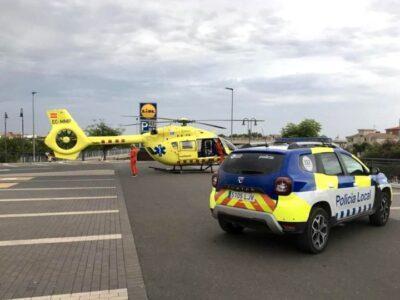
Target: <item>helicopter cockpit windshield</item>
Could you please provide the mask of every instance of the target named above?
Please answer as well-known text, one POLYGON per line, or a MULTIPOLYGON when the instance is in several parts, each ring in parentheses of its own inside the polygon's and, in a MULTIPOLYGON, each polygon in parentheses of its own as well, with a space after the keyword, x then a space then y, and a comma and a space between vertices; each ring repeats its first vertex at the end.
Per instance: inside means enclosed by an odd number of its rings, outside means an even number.
POLYGON ((227 140, 223 138, 219 137, 219 139, 220 139, 224 146, 225 147, 229 149, 231 151, 233 151, 238 148, 234 145, 234 144, 227 140))

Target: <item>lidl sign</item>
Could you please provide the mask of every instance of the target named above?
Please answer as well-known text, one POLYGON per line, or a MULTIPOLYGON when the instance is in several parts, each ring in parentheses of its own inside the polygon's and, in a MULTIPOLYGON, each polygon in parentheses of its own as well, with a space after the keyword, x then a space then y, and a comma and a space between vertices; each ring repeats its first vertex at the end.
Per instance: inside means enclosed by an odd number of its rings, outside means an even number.
POLYGON ((141 133, 149 132, 150 131, 155 128, 156 128, 156 123, 155 123, 157 116, 157 103, 140 103, 140 109, 139 113, 140 117, 140 122, 141 126, 140 129, 141 133))
POLYGON ((141 119, 156 119, 157 117, 157 103, 140 103, 140 115, 141 119))

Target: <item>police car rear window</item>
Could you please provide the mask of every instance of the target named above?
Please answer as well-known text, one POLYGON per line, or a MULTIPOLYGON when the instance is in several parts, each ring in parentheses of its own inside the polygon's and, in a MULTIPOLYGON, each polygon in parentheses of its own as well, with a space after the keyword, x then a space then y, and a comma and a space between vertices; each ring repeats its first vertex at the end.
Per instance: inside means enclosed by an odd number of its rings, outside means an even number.
POLYGON ((285 155, 280 154, 264 153, 233 153, 226 158, 223 163, 221 167, 223 171, 230 173, 239 174, 264 174, 277 172, 281 167, 285 155))

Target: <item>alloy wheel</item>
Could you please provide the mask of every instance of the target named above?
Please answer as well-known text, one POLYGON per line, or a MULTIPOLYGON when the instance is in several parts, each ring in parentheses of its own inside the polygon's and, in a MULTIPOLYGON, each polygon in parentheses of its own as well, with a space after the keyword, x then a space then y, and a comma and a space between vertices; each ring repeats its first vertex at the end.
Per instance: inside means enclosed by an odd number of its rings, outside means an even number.
POLYGON ((328 226, 326 218, 322 215, 318 214, 319 215, 316 215, 312 223, 311 230, 312 243, 316 249, 322 249, 325 245, 327 241, 328 235, 328 226))
POLYGON ((387 194, 383 193, 382 196, 380 206, 381 218, 383 222, 386 222, 389 217, 390 210, 389 201, 387 194))

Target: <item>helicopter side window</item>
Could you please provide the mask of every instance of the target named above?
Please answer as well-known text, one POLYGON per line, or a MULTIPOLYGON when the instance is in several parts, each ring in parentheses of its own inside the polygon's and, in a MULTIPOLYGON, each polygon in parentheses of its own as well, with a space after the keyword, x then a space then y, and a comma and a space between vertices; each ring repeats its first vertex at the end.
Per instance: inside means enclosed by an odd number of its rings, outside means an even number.
POLYGON ((192 141, 182 141, 181 144, 181 149, 184 150, 193 150, 194 148, 194 142, 192 141))
POLYGON ((172 142, 171 145, 172 146, 174 150, 178 150, 178 143, 176 142, 172 142))

